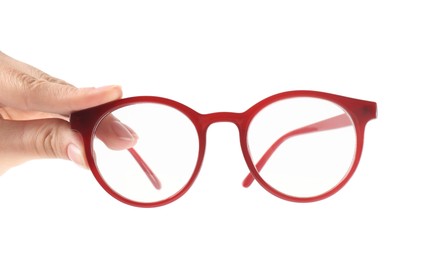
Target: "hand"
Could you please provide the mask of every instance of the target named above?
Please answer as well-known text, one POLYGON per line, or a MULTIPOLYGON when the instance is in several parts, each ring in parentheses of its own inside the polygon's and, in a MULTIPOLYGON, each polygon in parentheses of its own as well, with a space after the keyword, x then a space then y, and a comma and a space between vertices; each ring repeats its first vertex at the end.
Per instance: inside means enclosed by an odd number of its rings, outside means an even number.
POLYGON ((31 66, 16 60, 0 52, 0 175, 12 167, 33 159, 44 158, 56 158, 69 159, 82 166, 88 167, 84 155, 82 141, 79 135, 71 130, 68 120, 68 116, 71 112, 102 104, 122 97, 122 92, 120 86, 109 86, 98 88, 77 88, 67 82, 54 78, 31 66))

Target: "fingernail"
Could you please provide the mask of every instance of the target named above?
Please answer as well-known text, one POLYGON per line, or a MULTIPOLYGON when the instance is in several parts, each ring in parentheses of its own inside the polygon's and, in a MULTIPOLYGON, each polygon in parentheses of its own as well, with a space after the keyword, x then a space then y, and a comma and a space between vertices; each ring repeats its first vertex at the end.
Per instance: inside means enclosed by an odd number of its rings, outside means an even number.
POLYGON ((135 142, 137 142, 136 141, 138 137, 136 133, 130 128, 119 121, 114 121, 112 124, 112 128, 117 137, 124 141, 135 142))
POLYGON ((72 143, 68 145, 67 150, 67 154, 69 159, 79 165, 85 168, 87 168, 87 165, 84 159, 84 157, 81 151, 75 144, 72 143))
POLYGON ((107 86, 102 86, 94 87, 96 86, 88 87, 83 87, 79 89, 90 90, 101 90, 115 88, 120 88, 120 86, 118 85, 105 85, 107 86))
POLYGON ((97 87, 95 89, 99 90, 103 90, 117 88, 122 88, 118 85, 109 85, 105 86, 97 87))

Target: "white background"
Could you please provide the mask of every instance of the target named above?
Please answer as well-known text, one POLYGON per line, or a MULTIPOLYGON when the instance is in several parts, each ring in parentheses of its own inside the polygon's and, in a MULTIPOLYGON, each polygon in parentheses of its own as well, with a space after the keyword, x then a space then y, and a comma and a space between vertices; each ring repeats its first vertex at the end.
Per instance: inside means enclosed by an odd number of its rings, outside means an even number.
POLYGON ((243 111, 264 97, 286 90, 305 89, 324 91, 379 102, 379 117, 368 124, 362 160, 354 176, 347 186, 331 198, 317 203, 299 204, 279 200, 257 186, 245 190, 240 184, 248 171, 240 151, 236 127, 229 124, 216 124, 209 129, 206 157, 199 177, 191 190, 175 203, 160 208, 144 209, 127 206, 110 197, 97 183, 90 172, 63 160, 44 160, 31 162, 11 170, 0 178, 0 259, 185 259, 396 259, 435 259, 436 223, 435 139, 434 114, 436 110, 432 91, 436 84, 436 6, 430 1, 107 1, 27 1, 4 1, 0 2, 0 49, 7 54, 81 87, 122 84, 126 96, 141 95, 160 95, 180 101, 203 113, 218 111, 243 111))

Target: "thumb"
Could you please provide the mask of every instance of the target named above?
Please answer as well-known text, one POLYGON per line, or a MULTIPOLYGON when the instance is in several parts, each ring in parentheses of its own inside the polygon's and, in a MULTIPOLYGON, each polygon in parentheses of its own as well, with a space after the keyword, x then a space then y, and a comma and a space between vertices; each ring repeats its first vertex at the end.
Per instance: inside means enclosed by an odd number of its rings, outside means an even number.
POLYGON ((0 173, 4 172, 10 168, 30 160, 46 158, 58 158, 71 160, 84 167, 88 167, 84 155, 84 151, 80 136, 71 130, 69 123, 61 119, 44 119, 28 121, 13 121, 0 119, 0 136, 5 137, 0 139, 0 173))

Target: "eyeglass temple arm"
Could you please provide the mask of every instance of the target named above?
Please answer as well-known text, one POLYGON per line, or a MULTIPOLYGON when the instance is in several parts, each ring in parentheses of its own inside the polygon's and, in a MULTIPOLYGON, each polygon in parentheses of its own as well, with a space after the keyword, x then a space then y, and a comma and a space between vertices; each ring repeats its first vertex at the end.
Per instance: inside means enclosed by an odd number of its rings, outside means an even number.
POLYGON ((142 158, 133 147, 128 149, 128 150, 134 158, 145 173, 153 185, 157 190, 161 189, 161 183, 157 177, 150 168, 145 162, 142 158))
MULTIPOLYGON (((295 136, 305 134, 321 131, 331 130, 339 128, 348 126, 352 124, 352 122, 348 115, 344 113, 340 115, 332 117, 328 119, 293 130, 285 134, 275 141, 262 157, 260 159, 256 165, 257 170, 260 171, 278 147, 288 139, 295 136)), ((254 180, 252 173, 250 172, 243 181, 243 186, 247 188, 251 185, 254 180)))

